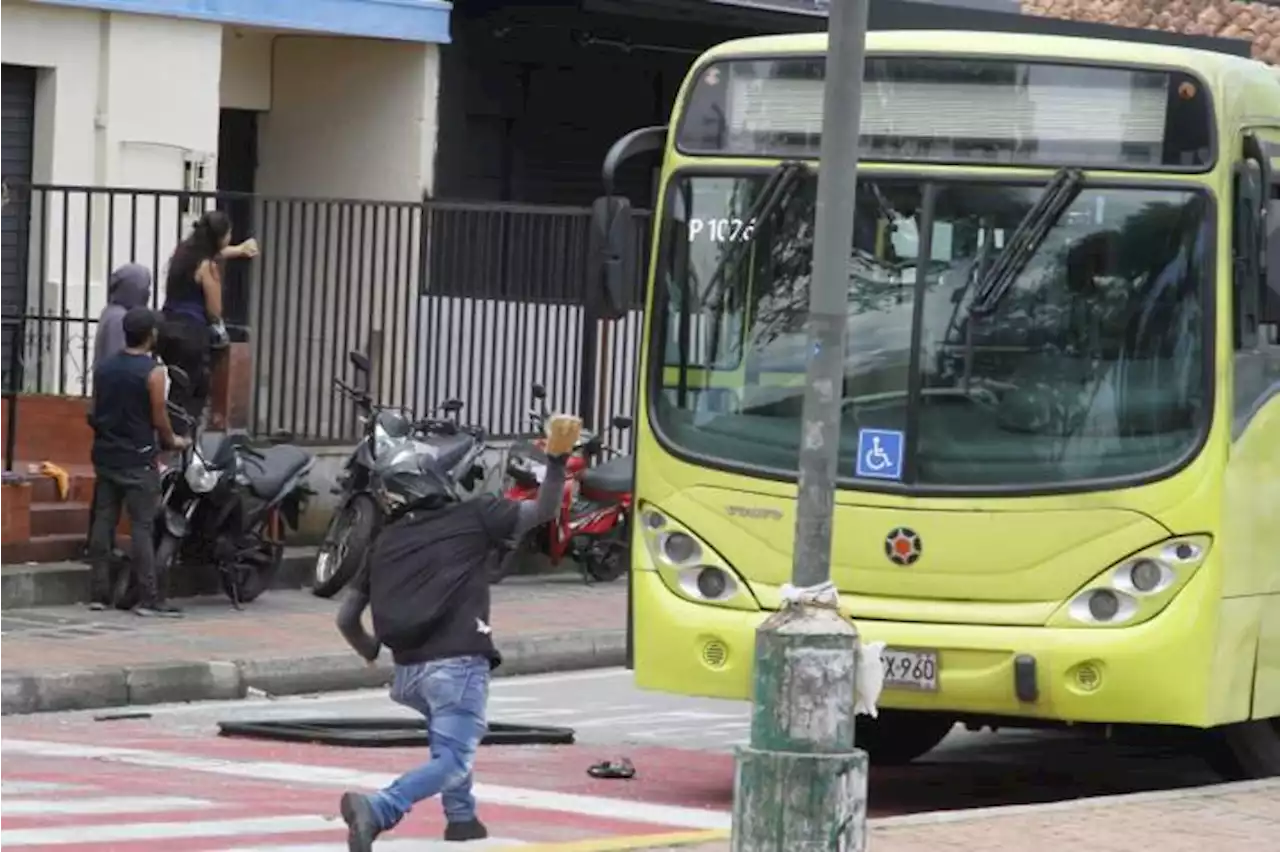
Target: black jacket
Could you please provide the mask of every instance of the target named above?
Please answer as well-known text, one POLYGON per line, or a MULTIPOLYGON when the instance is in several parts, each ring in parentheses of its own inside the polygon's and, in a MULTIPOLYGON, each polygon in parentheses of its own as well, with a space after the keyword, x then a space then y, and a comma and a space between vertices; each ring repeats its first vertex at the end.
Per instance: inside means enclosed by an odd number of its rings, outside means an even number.
POLYGON ((495 549, 503 542, 519 537, 555 516, 563 493, 565 457, 550 459, 536 502, 518 502, 488 495, 433 510, 409 512, 381 530, 365 566, 340 610, 336 624, 348 643, 367 660, 376 660, 381 644, 391 649, 395 663, 404 665, 451 657, 478 655, 488 657, 495 668, 501 661, 491 638, 488 563, 495 549), (372 611, 374 637, 368 636, 361 623, 361 614, 367 605, 372 611))

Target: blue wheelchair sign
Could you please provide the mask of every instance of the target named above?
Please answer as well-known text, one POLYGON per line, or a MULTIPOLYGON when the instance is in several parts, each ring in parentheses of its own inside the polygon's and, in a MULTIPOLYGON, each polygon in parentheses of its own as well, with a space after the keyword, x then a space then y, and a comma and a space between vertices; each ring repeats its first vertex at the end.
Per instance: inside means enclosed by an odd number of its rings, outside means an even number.
POLYGON ((902 463, 904 440, 903 432, 895 430, 873 429, 860 429, 859 434, 856 468, 856 476, 860 478, 872 478, 892 480, 900 480, 902 476, 902 463))

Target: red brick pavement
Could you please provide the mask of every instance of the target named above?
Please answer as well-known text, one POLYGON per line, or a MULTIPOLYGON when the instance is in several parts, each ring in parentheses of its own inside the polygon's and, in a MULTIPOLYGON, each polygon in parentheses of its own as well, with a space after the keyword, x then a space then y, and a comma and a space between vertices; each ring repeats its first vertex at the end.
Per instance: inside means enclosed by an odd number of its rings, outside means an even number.
MULTIPOLYGON (((278 659, 348 651, 333 625, 338 602, 319 599, 304 591, 272 591, 237 613, 225 598, 212 597, 183 601, 187 616, 181 620, 145 620, 123 612, 90 613, 84 607, 48 607, 3 611, 5 674, 111 667, 156 663, 278 659)), ((587 586, 578 578, 554 577, 509 580, 493 590, 492 624, 498 641, 553 635, 562 636, 578 631, 623 630, 626 622, 626 591, 624 583, 587 586)))

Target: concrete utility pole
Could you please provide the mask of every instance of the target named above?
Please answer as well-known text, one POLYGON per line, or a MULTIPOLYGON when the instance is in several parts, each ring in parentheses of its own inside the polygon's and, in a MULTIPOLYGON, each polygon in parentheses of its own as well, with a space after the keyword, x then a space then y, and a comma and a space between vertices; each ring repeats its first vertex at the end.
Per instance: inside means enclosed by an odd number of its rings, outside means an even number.
POLYGON ((868 0, 831 0, 824 98, 808 328, 813 356, 808 364, 800 439, 798 500, 792 581, 801 594, 762 624, 756 638, 751 739, 738 753, 733 814, 732 852, 861 852, 865 847, 867 755, 854 747, 856 676, 859 639, 855 628, 838 614, 834 589, 829 588, 835 482, 837 472, 849 278, 868 0))

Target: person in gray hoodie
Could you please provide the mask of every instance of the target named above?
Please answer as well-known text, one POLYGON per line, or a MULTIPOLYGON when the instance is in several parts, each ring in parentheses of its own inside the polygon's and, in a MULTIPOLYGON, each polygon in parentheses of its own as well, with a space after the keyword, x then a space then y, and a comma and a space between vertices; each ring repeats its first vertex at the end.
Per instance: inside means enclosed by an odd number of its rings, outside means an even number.
MULTIPOLYGON (((109 357, 126 349, 123 318, 131 308, 146 306, 150 299, 152 276, 148 268, 137 263, 129 263, 119 267, 112 272, 108 282, 108 303, 99 316, 94 345, 94 356, 90 371, 94 370, 109 357)), ((90 529, 93 522, 97 500, 97 490, 95 482, 95 495, 90 507, 90 529)), ((89 548, 88 537, 86 529, 85 555, 89 548)), ((110 547, 115 551, 114 533, 110 547)))
POLYGON ((132 308, 146 306, 150 299, 152 276, 150 270, 140 264, 130 263, 121 266, 112 272, 108 284, 108 304, 100 314, 95 341, 93 366, 95 367, 106 358, 119 352, 125 348, 123 321, 125 314, 132 308))

